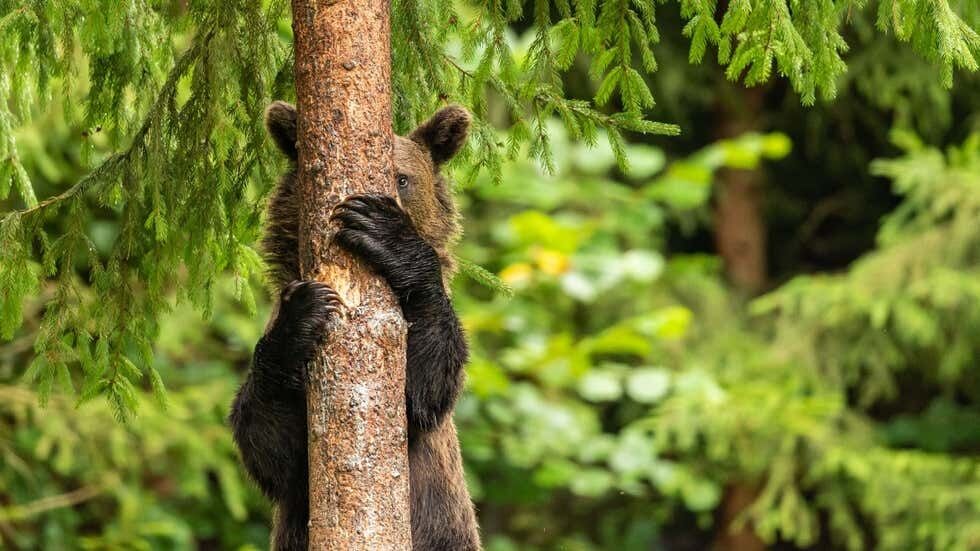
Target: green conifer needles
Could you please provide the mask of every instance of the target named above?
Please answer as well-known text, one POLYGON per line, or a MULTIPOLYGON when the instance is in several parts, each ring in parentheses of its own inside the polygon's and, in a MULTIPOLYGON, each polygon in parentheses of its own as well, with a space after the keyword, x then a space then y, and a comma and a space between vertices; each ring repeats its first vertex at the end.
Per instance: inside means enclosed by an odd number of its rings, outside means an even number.
MULTIPOLYGON (((216 279, 230 272, 240 301, 252 309, 251 283, 259 279, 263 264, 253 248, 259 231, 262 201, 280 169, 262 129, 261 113, 269 100, 291 97, 292 61, 288 3, 283 0, 146 1, 90 0, 59 2, 0 0, 0 209, 0 283, 0 337, 9 339, 20 330, 35 341, 36 359, 27 374, 46 396, 54 386, 81 386, 82 400, 105 393, 120 417, 132 408, 134 384, 163 389, 151 362, 158 317, 177 300, 189 300, 209 314, 216 279), (88 174, 52 169, 46 148, 57 136, 88 174), (26 297, 38 295, 39 322, 21 330, 26 297), (22 135, 36 116, 52 121, 51 135, 22 135), (79 378, 68 370, 81 365, 79 378)), ((460 165, 470 167, 465 182, 484 170, 499 181, 503 160, 525 150, 549 170, 554 165, 547 121, 559 118, 572 138, 594 144, 604 134, 621 168, 627 168, 625 133, 677 135, 679 127, 647 118, 655 102, 648 80, 657 70, 658 10, 672 9, 672 2, 641 0, 493 0, 475 4, 451 0, 397 0, 392 3, 393 98, 397 130, 404 131, 443 102, 462 102, 474 112, 474 138, 460 165), (566 91, 566 74, 581 67, 590 76, 591 100, 566 91), (518 37, 514 28, 530 29, 518 37)), ((847 49, 844 29, 851 11, 872 8, 865 0, 731 0, 723 13, 717 0, 678 0, 692 62, 700 62, 713 45, 729 77, 753 85, 771 80, 774 72, 787 78, 806 103, 834 96, 847 49)), ((938 0, 882 0, 876 3, 878 28, 903 40, 940 67, 944 84, 951 85, 955 68, 977 70, 979 4, 938 0)), ((466 273, 486 279, 475 267, 466 273)))

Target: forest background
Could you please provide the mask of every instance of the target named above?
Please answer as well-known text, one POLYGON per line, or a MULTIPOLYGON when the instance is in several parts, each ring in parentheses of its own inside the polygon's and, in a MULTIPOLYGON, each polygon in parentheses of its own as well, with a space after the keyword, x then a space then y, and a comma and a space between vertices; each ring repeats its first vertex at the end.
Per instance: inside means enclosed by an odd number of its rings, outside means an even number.
MULTIPOLYGON (((531 550, 980 549, 980 36, 980 4, 971 0, 491 1, 395 0, 392 23, 396 128, 403 132, 444 102, 461 102, 476 114, 472 143, 453 167, 465 230, 453 296, 472 343, 467 390, 456 411, 468 477, 489 551, 531 550)), ((264 201, 284 165, 262 130, 261 111, 271 99, 293 99, 290 17, 287 2, 153 0, 53 2, 0 0, 0 545, 10 549, 261 549, 267 545, 270 510, 242 471, 225 418, 270 310, 256 250, 264 201)))

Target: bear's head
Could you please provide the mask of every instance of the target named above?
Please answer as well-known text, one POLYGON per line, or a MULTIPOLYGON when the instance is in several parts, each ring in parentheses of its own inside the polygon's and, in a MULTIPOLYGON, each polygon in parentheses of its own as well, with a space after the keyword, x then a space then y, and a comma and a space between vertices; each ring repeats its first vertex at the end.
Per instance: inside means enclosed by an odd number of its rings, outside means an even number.
MULTIPOLYGON (((439 254, 446 268, 453 269, 452 256, 449 252, 459 234, 458 214, 453 199, 450 184, 441 172, 442 166, 456 155, 466 140, 470 124, 470 115, 463 107, 453 105, 441 109, 405 137, 395 135, 394 146, 395 183, 400 204, 412 220, 418 232, 439 254)), ((296 141, 297 112, 293 105, 283 102, 275 102, 266 109, 266 125, 270 134, 280 149, 295 163, 298 156, 296 141)))

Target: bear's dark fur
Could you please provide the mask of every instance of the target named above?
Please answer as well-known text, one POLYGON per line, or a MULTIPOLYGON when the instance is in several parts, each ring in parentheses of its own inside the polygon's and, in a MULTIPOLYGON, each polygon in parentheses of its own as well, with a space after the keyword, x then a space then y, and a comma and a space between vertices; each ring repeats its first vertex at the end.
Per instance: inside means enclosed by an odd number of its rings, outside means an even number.
MULTIPOLYGON (((481 549, 475 514, 464 480, 458 441, 451 414, 461 388, 468 350, 446 286, 455 269, 450 250, 459 236, 458 216, 448 184, 439 171, 441 165, 456 154, 466 139, 471 117, 463 108, 452 106, 441 110, 406 137, 396 136, 394 158, 399 199, 375 195, 353 196, 337 207, 334 216, 341 228, 336 235, 337 242, 367 263, 391 285, 408 324, 406 402, 408 416, 412 538, 415 551, 468 551, 481 549)), ((305 550, 307 546, 308 499, 306 389, 305 368, 340 304, 339 298, 326 284, 300 280, 298 260, 298 207, 295 166, 283 177, 270 201, 263 248, 280 295, 277 310, 254 351, 252 367, 233 404, 231 415, 234 436, 247 470, 277 507, 273 545, 278 550, 305 550)), ((296 162, 296 109, 291 105, 276 101, 266 111, 266 126, 278 146, 292 161, 296 162)))

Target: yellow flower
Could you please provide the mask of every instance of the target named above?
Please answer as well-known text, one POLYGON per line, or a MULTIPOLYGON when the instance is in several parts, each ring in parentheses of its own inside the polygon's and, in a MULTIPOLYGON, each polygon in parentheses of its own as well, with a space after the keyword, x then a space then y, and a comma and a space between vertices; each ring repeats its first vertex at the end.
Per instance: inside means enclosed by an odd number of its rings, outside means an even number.
POLYGON ((557 276, 567 272, 570 266, 570 262, 568 256, 558 251, 547 249, 537 249, 532 252, 533 258, 539 269, 544 273, 553 276, 557 276))
POLYGON ((521 286, 527 284, 533 276, 533 269, 531 265, 523 262, 519 262, 508 266, 500 272, 499 277, 507 284, 513 286, 521 286))

